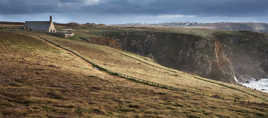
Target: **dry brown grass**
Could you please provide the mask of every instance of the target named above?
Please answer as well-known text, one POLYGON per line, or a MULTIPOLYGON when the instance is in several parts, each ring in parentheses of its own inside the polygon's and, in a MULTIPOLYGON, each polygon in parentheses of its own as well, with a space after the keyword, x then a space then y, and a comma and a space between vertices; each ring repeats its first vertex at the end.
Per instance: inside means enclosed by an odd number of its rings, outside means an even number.
MULTIPOLYGON (((51 38, 63 45, 77 51, 88 58, 88 59, 101 66, 110 70, 127 75, 138 78, 147 80, 172 86, 183 89, 188 88, 189 91, 197 91, 201 92, 206 95, 214 95, 212 94, 223 95, 227 99, 232 99, 234 95, 244 96, 240 99, 249 100, 257 100, 253 97, 240 91, 233 91, 232 87, 239 90, 243 90, 251 94, 252 90, 251 89, 247 89, 243 87, 238 86, 210 80, 182 72, 171 69, 166 68, 154 63, 147 59, 141 58, 133 54, 124 52, 104 46, 101 46, 92 44, 88 44, 84 42, 80 41, 63 40, 50 37, 46 38, 51 38), (231 91, 229 92, 222 92, 224 91, 231 91), (210 91, 208 92, 203 92, 205 91, 210 91)), ((264 93, 254 91, 254 95, 260 96, 263 98, 264 93)))
MULTIPOLYGON (((46 43, 36 38, 31 38, 31 36, 39 36, 40 34, 23 32, 23 34, 14 33, 0 32, 0 68, 0 117, 80 117, 178 117, 258 117, 264 118, 268 116, 268 103, 257 97, 254 97, 237 90, 232 89, 213 83, 198 79, 199 77, 178 71, 166 68, 154 63, 149 59, 137 56, 129 53, 103 46, 89 44, 82 41, 60 39, 42 34, 41 35, 62 45, 70 48, 76 51, 93 62, 110 70, 116 72, 142 79, 180 88, 182 91, 173 91, 145 85, 126 80, 97 70, 87 63, 66 51, 60 49, 46 43), (239 98, 235 103, 234 98, 239 98)), ((249 92, 260 97, 267 97, 267 94, 262 93, 238 86, 227 84, 226 85, 249 92)))

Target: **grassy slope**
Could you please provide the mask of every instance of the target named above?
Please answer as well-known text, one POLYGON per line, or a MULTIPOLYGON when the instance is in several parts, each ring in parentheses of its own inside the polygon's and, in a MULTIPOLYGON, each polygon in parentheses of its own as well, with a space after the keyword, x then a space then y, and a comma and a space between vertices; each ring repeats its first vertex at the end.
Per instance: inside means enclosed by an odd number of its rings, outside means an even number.
MULTIPOLYGON (((195 36, 198 36, 209 39, 216 38, 211 35, 217 32, 226 34, 230 33, 239 34, 238 32, 222 31, 213 30, 199 29, 195 29, 175 28, 164 28, 166 27, 160 28, 152 28, 154 27, 148 28, 150 27, 145 28, 139 27, 141 28, 134 27, 136 28, 131 28, 111 27, 101 27, 93 28, 82 25, 83 26, 74 27, 75 31, 79 36, 87 38, 91 40, 97 37, 101 37, 105 38, 105 32, 112 32, 114 36, 121 33, 132 32, 134 33, 139 31, 146 32, 159 32, 166 33, 164 32, 171 33, 171 32, 176 33, 187 34, 195 36)), ((142 69, 137 67, 139 66, 132 68, 135 69, 130 71, 133 74, 126 73, 123 71, 128 71, 127 69, 132 69, 127 66, 124 68, 121 67, 121 65, 116 68, 118 69, 123 69, 121 70, 114 70, 117 72, 122 72, 125 74, 130 75, 134 75, 139 78, 139 76, 133 72, 139 73, 137 72, 139 71, 143 71, 142 75, 141 73, 141 78, 146 75, 143 75, 144 72, 149 70, 151 69, 142 69)), ((101 54, 103 53, 99 53, 98 56, 104 56, 100 59, 113 60, 113 58, 122 57, 121 55, 123 55, 127 57, 131 57, 130 56, 125 54, 125 53, 120 52, 120 55, 111 55, 111 57, 106 56, 101 54)), ((152 73, 148 73, 148 77, 152 78, 156 80, 158 77, 158 80, 163 81, 162 78, 165 78, 165 76, 162 72, 161 75, 155 74, 156 76, 149 75, 152 73)), ((112 52, 118 51, 114 49, 109 49, 99 46, 99 49, 108 52, 108 54, 115 54, 112 52)), ((170 83, 175 84, 173 79, 172 81, 171 79, 170 83)), ((204 81, 209 81, 213 83, 215 83, 215 81, 207 80, 204 81)), ((144 59, 146 60, 151 60, 148 58, 144 59)), ((192 84, 192 80, 188 83, 192 84)), ((97 61, 101 60, 97 58, 96 61, 97 61)), ((220 83, 221 86, 225 83, 220 83)), ((114 67, 113 65, 111 66, 107 66, 110 67, 114 67)), ((134 57, 138 57, 136 54, 134 57)), ((156 66, 152 66, 153 69, 156 66)), ((129 62, 129 58, 127 61, 129 62)), ((186 84, 184 83, 184 85, 188 85, 186 84)), ((220 92, 217 90, 216 90, 216 91, 220 92)), ((69 44, 72 45, 74 44, 69 44)), ((140 60, 142 59, 137 59, 140 60)), ((135 63, 138 64, 140 63, 135 63)))
POLYGON ((255 91, 242 87, 209 80, 171 69, 160 66, 149 59, 108 47, 91 44, 78 40, 67 40, 42 34, 30 33, 14 33, 0 32, 0 67, 0 116, 5 117, 85 117, 89 116, 98 117, 160 117, 192 117, 196 116, 205 117, 267 117, 268 109, 267 94, 255 91), (98 70, 72 54, 48 44, 34 37, 41 36, 44 38, 57 42, 57 43, 74 50, 94 63, 111 71, 137 78, 179 88, 179 90, 173 91, 168 90, 137 83, 115 76, 110 75, 104 72, 98 70), (234 102, 235 98, 239 98, 238 102, 234 102), (252 93, 257 96, 251 96, 252 93))
MULTIPOLYGON (((160 27, 150 28, 134 27, 136 28, 128 27, 111 27, 95 28, 80 26, 81 27, 76 27, 75 32, 79 35, 88 39, 91 43, 95 43, 93 40, 102 38, 113 39, 113 41, 118 41, 120 48, 128 51, 153 58, 157 62, 162 65, 172 68, 201 75, 201 76, 216 80, 235 83, 231 70, 236 74, 239 81, 247 81, 246 76, 250 76, 254 78, 262 78, 266 76, 267 65, 265 61, 267 57, 266 53, 267 41, 263 33, 243 32, 226 31, 194 29, 160 27), (223 54, 228 58, 229 62, 223 66, 219 66, 217 63, 222 61, 225 59, 216 58, 216 54, 223 54), (220 42, 220 47, 223 46, 221 51, 216 53, 215 50, 215 41, 220 42), (225 69, 230 67, 234 69, 225 69), (242 60, 248 60, 246 61, 241 61, 242 60)), ((107 46, 114 47, 109 45, 107 46)))
MULTIPOLYGON (((152 60, 126 52, 104 46, 95 45, 86 43, 82 41, 76 41, 78 40, 72 41, 64 40, 51 37, 46 37, 49 39, 53 39, 60 44, 75 50, 82 54, 82 55, 87 57, 93 62, 103 67, 116 72, 128 75, 133 77, 140 78, 145 78, 151 81, 160 83, 164 83, 167 85, 178 87, 176 85, 179 83, 183 84, 179 86, 194 88, 198 87, 197 89, 203 88, 202 84, 203 85, 207 86, 208 82, 212 83, 213 87, 216 85, 225 85, 228 87, 219 88, 222 90, 227 88, 234 87, 240 89, 242 88, 240 86, 228 85, 224 83, 219 82, 202 78, 197 76, 195 76, 175 70, 167 68, 157 64, 153 63, 152 60), (186 78, 190 78, 183 81, 185 83, 181 83, 180 79, 185 79, 186 78), (168 79, 162 79, 164 78, 170 78, 168 79)), ((219 92, 220 90, 215 90, 215 92, 219 92)), ((250 89, 245 91, 251 91, 250 89)))

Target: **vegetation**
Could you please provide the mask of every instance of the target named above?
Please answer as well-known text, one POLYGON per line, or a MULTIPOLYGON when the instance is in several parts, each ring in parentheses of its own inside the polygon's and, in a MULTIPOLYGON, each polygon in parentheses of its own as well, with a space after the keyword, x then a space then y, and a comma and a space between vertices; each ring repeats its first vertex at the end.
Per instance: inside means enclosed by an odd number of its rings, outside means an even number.
POLYGON ((235 83, 234 76, 235 76, 241 81, 248 81, 252 78, 265 78, 268 73, 267 69, 268 67, 268 63, 264 60, 268 59, 267 51, 268 37, 266 34, 246 31, 225 31, 202 29, 177 28, 155 27, 115 27, 93 28, 89 27, 86 29, 84 25, 83 28, 76 27, 75 31, 90 43, 100 44, 127 51, 151 58, 156 62, 164 66, 200 75, 207 78, 231 83, 235 83), (221 51, 215 52, 216 47, 220 48, 221 51), (107 42, 105 43, 98 43, 100 42, 107 42), (217 54, 219 58, 216 57, 217 54))
POLYGON ((67 39, 72 40, 76 40, 80 39, 80 36, 79 35, 75 35, 67 39))
MULTIPOLYGON (((74 39, 76 40, 68 40, 41 33, 17 31, 15 32, 0 32, 0 66, 5 68, 0 68, 0 116, 3 117, 164 117, 247 117, 249 118, 254 117, 267 118, 268 108, 267 94, 243 87, 211 80, 187 73, 161 66, 149 58, 136 55, 132 53, 109 47, 90 43, 86 40, 74 39)), ((88 39, 95 37, 101 38, 101 31, 94 30, 92 34, 86 35, 88 39)), ((81 30, 80 37, 83 33, 81 30)))

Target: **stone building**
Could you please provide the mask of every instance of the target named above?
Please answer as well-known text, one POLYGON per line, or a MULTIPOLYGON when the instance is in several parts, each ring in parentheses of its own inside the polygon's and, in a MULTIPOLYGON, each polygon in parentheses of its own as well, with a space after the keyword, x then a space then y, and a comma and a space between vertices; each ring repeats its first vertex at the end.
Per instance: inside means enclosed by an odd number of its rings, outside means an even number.
POLYGON ((51 15, 50 17, 50 21, 26 21, 24 27, 25 30, 27 31, 31 31, 46 32, 55 33, 56 31, 55 24, 54 26, 53 20, 51 15))

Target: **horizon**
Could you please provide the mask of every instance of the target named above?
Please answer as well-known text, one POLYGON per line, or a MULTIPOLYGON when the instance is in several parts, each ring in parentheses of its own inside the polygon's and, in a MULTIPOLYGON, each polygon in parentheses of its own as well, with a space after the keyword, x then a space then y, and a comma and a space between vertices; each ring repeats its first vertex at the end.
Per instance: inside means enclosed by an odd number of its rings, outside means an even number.
POLYGON ((23 0, 25 1, 17 0, 0 0, 0 21, 24 22, 30 20, 46 20, 50 15, 54 16, 55 22, 63 23, 76 22, 82 24, 86 23, 107 24, 132 24, 136 23, 143 24, 152 24, 180 22, 195 22, 206 23, 229 22, 259 22, 268 23, 268 7, 266 7, 268 1, 241 0, 221 0, 223 1, 205 0, 201 1, 195 0, 183 0, 179 1, 175 0, 145 0, 141 1, 133 0, 49 0, 45 1, 39 0, 23 0))
MULTIPOLYGON (((151 25, 164 24, 179 23, 191 23, 206 24, 210 24, 225 23, 233 23, 248 24, 246 23, 251 24, 249 23, 255 24, 253 23, 260 24, 268 24, 268 22, 264 22, 250 21, 243 21, 245 22, 241 21, 242 22, 238 21, 231 21, 227 22, 223 21, 215 22, 198 22, 192 21, 194 22, 187 21, 183 21, 185 22, 168 22, 152 23, 143 23, 137 22, 123 23, 119 24, 121 23, 115 24, 104 24, 106 25, 129 25, 133 24, 144 25, 151 25)), ((56 20, 56 22, 53 20, 54 23, 59 24, 67 24, 71 23, 84 24, 103 24, 103 23, 88 22, 82 23, 73 21, 69 22, 57 22, 56 20)), ((4 23, 24 23, 27 21, 11 21, 5 20, 1 21, 0 19, 0 24, 1 22, 4 23)), ((26 20, 29 21, 47 21, 45 20, 26 20)))

